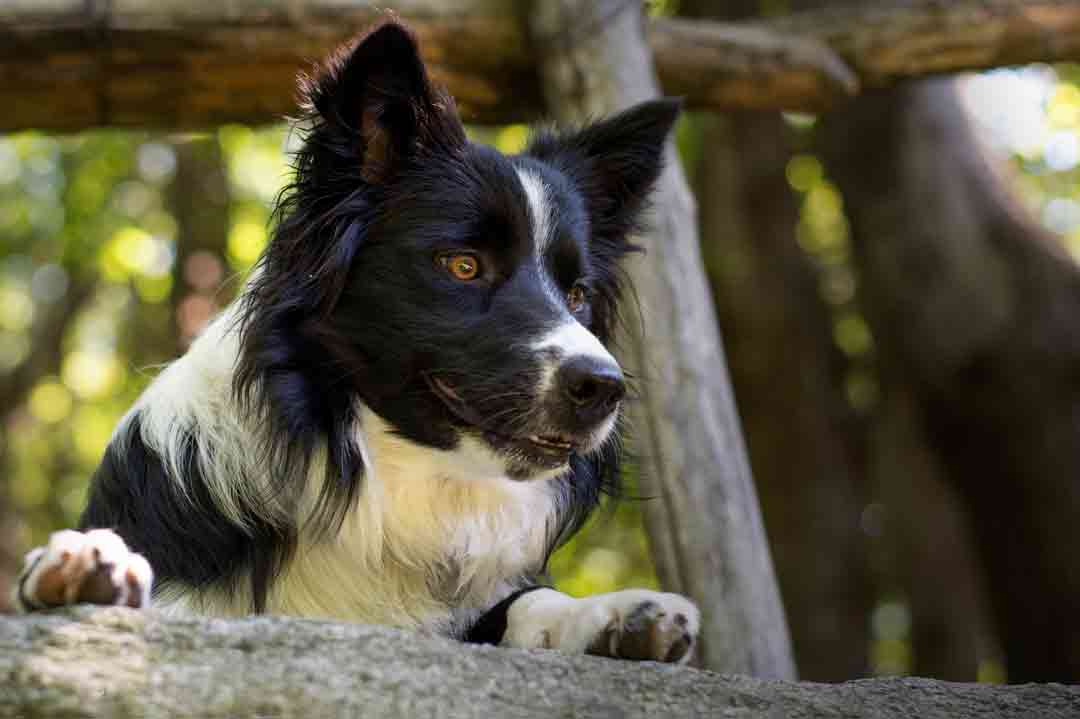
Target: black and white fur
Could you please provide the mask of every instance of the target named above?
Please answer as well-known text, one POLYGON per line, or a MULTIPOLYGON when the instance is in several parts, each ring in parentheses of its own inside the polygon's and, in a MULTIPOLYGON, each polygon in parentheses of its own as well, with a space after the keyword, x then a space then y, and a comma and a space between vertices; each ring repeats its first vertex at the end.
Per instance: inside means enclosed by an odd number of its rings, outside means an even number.
POLYGON ((122 421, 94 478, 80 528, 91 532, 63 532, 29 556, 16 596, 24 610, 95 597, 79 587, 86 577, 108 577, 103 601, 142 606, 154 575, 153 605, 161 610, 228 616, 267 612, 427 628, 465 639, 672 661, 687 659, 699 620, 693 604, 675 595, 633 590, 577 600, 536 585, 552 551, 578 529, 617 475, 617 420, 624 378, 607 348, 622 286, 618 260, 635 249, 627 237, 661 168, 663 144, 679 110, 675 101, 648 102, 575 133, 540 133, 523 154, 510 157, 468 142, 451 98, 429 82, 411 34, 391 20, 334 57, 302 86, 307 114, 295 180, 279 200, 275 236, 238 300, 207 327, 185 355, 162 372, 122 421), (463 256, 477 277, 462 279, 449 270, 463 256))

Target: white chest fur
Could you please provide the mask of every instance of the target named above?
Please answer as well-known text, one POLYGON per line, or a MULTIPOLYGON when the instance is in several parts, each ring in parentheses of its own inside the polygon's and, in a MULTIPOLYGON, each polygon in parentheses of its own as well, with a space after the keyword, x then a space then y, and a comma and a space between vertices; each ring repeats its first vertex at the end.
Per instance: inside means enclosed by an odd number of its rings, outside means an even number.
POLYGON ((362 415, 366 472, 359 501, 336 537, 321 541, 301 541, 294 559, 271 593, 268 604, 271 612, 405 626, 427 626, 445 631, 456 621, 482 610, 513 589, 525 574, 539 570, 553 529, 555 504, 549 481, 518 482, 504 477, 501 463, 478 443, 467 440, 456 450, 447 452, 419 446, 393 433, 379 417, 366 410, 362 415))

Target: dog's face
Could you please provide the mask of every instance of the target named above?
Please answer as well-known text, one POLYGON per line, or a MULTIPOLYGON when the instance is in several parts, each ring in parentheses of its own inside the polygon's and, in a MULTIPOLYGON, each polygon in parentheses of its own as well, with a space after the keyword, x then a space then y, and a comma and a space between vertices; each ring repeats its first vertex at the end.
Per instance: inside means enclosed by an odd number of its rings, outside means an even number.
POLYGON ((339 333, 350 338, 370 374, 356 388, 368 404, 411 440, 444 448, 459 447, 461 436, 470 436, 503 458, 510 476, 529 477, 565 466, 571 452, 591 452, 610 436, 625 388, 619 365, 596 336, 598 308, 594 288, 607 272, 589 252, 589 219, 580 194, 562 173, 530 157, 505 157, 488 148, 468 145, 452 156, 431 158, 401 173, 354 261, 333 318, 339 333))
POLYGON ((521 479, 551 476, 565 469, 571 455, 594 452, 611 436, 625 391, 625 376, 608 350, 619 292, 619 259, 634 248, 626 238, 661 167, 663 144, 679 109, 676 101, 651 102, 570 135, 540 135, 523 155, 511 156, 468 142, 451 100, 429 82, 410 34, 392 22, 374 31, 310 83, 307 92, 317 121, 299 158, 299 178, 263 267, 265 286, 276 276, 310 290, 294 300, 309 305, 310 317, 296 316, 295 334, 304 348, 305 382, 334 397, 356 396, 411 441, 442 449, 481 452, 497 461, 508 476, 521 479), (307 355, 328 357, 320 369, 307 355))

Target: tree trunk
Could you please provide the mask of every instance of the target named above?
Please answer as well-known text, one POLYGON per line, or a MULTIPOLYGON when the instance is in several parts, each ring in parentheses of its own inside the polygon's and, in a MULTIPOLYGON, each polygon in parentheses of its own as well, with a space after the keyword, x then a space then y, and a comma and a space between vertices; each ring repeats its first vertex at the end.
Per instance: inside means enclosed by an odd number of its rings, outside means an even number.
POLYGON ((917 415, 948 477, 968 506, 1011 681, 1080 680, 1080 566, 1075 553, 1080 544, 1080 355, 1080 272, 1056 241, 1025 215, 977 144, 950 82, 936 80, 861 99, 853 110, 830 119, 828 137, 831 166, 847 197, 870 319, 884 363, 882 378, 913 394, 917 415))
POLYGON ((229 229, 229 191, 224 158, 216 134, 177 140, 173 145, 176 155, 176 171, 170 191, 170 203, 177 222, 176 265, 170 303, 175 324, 171 342, 159 346, 175 345, 175 354, 182 354, 195 336, 219 308, 219 297, 226 274, 225 254, 229 229))
POLYGON ((17 549, 20 545, 20 524, 11 501, 6 478, 0 484, 0 614, 4 614, 14 611, 9 599, 13 581, 22 564, 22 558, 17 549))
MULTIPOLYGON (((648 328, 645 335, 631 331, 627 364, 640 381, 643 400, 634 417, 639 449, 644 456, 642 475, 644 492, 661 498, 645 506, 658 572, 665 587, 691 595, 703 609, 703 653, 706 667, 767 677, 792 677, 794 672, 788 635, 725 366, 722 347, 700 256, 693 201, 671 141, 667 149, 667 166, 656 189, 654 221, 640 239, 648 254, 631 264, 630 271, 644 317, 630 326, 648 328)), ((552 113, 561 121, 576 122, 611 112, 657 95, 657 87, 637 4, 565 0, 555 3, 535 1, 530 12, 530 30, 540 58, 541 78, 552 113)))
MULTIPOLYGON (((997 658, 993 632, 989 626, 985 599, 963 509, 954 492, 944 481, 940 461, 928 444, 918 413, 911 410, 910 391, 887 379, 881 397, 865 414, 866 445, 861 469, 869 500, 867 520, 877 534, 868 548, 873 555, 879 602, 900 601, 908 610, 909 623, 883 612, 880 617, 892 616, 893 622, 877 622, 876 671, 908 670, 918 675, 961 681, 973 681, 979 674, 980 662, 997 658), (908 656, 904 659, 896 640, 903 641, 908 656)), ((843 1, 829 0, 794 0, 793 9, 839 14, 857 13, 868 18, 881 9, 875 0, 843 1)), ((962 35, 954 32, 954 23, 944 18, 934 32, 962 44, 962 35)), ((887 357, 877 368, 871 351, 866 369, 872 374, 889 371, 887 357)), ((905 34, 901 26, 880 25, 881 32, 905 34)), ((890 60, 884 55, 879 69, 866 74, 886 73, 890 60)), ((924 60, 932 62, 936 54, 930 53, 924 60)))
POLYGON ((795 240, 797 210, 785 178, 787 132, 780 115, 739 115, 710 121, 702 135, 696 187, 700 201, 703 243, 731 362, 732 378, 744 427, 801 676, 806 679, 836 681, 865 675, 868 671, 869 619, 876 598, 866 559, 867 538, 860 528, 863 497, 858 425, 843 399, 843 368, 831 339, 831 320, 818 291, 818 278, 795 240))
MULTIPOLYGON (((843 361, 831 340, 831 318, 818 290, 820 278, 794 237, 799 212, 785 173, 791 154, 790 131, 778 113, 738 113, 702 120, 694 187, 700 206, 702 245, 730 360, 732 379, 791 633, 800 677, 820 681, 838 681, 865 675, 868 671, 869 619, 876 598, 866 558, 867 537, 860 528, 863 497, 859 426, 843 399, 843 361)), ((724 3, 723 19, 741 19, 758 15, 757 0, 724 3)), ((716 15, 716 5, 706 0, 682 1, 678 9, 689 17, 716 15)))
POLYGON ((275 617, 234 620, 168 618, 151 611, 83 608, 0 620, 0 718, 54 717, 116 719, 150 719, 176 716, 277 718, 339 716, 409 719, 431 717, 521 719, 567 717, 586 719, 692 719, 782 717, 813 719, 1074 719, 1080 702, 1080 688, 1057 685, 1012 687, 955 684, 913 679, 868 680, 835 686, 721 675, 689 668, 485 646, 465 645, 438 637, 387 628, 275 617))
MULTIPOLYGON (((62 343, 70 323, 92 294, 96 286, 95 278, 86 278, 71 272, 72 282, 63 296, 51 306, 43 306, 42 318, 31 329, 31 350, 24 360, 0 378, 0 408, 4 409, 3 420, 8 420, 12 413, 19 409, 35 386, 43 377, 58 372, 62 354, 62 343)), ((11 583, 22 565, 21 549, 27 538, 25 528, 14 510, 9 488, 10 476, 6 471, 11 461, 6 445, 0 447, 0 466, 6 473, 0 480, 0 614, 10 611, 9 595, 11 583)))
MULTIPOLYGON (((913 654, 909 668, 913 674, 955 681, 974 681, 980 674, 980 664, 989 661, 1001 662, 986 598, 980 560, 973 546, 966 508, 947 478, 947 473, 930 442, 915 397, 889 367, 887 357, 882 362, 883 395, 874 413, 869 444, 869 475, 882 509, 883 543, 887 548, 888 569, 882 572, 885 594, 902 598, 909 608, 910 626, 907 638, 913 654)), ((895 638, 887 634, 879 638, 883 641, 895 638)))

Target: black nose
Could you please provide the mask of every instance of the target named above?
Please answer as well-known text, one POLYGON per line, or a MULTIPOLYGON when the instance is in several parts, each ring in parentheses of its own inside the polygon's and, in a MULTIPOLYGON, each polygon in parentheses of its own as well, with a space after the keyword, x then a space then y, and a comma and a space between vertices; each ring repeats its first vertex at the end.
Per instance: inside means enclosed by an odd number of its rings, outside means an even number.
POLYGON ((567 360, 558 371, 557 380, 564 395, 574 406, 579 417, 586 421, 597 421, 606 417, 614 410, 617 403, 624 397, 626 389, 622 372, 617 365, 587 356, 580 356, 567 360))

